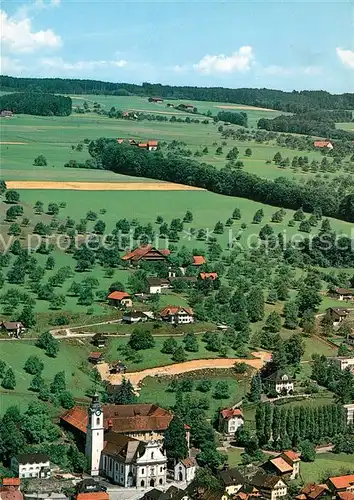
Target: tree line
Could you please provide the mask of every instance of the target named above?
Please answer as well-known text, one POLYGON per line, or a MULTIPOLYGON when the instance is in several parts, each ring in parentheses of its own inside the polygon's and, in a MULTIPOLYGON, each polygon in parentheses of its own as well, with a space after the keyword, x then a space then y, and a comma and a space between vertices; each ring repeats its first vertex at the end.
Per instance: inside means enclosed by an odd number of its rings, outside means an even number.
POLYGON ((69 116, 72 111, 72 102, 71 98, 60 95, 56 95, 42 92, 22 92, 7 94, 0 96, 0 110, 11 110, 13 113, 46 116, 69 116))
POLYGON ((316 109, 354 109, 354 93, 335 95, 325 91, 314 91, 310 90, 286 92, 272 89, 258 89, 242 88, 234 89, 219 87, 208 87, 174 86, 149 83, 145 82, 141 85, 126 83, 116 83, 88 80, 49 78, 19 78, 7 76, 0 76, 0 89, 5 91, 40 90, 47 92, 73 94, 133 95, 137 95, 149 97, 156 96, 168 99, 186 99, 204 101, 239 103, 247 105, 276 109, 282 111, 298 113, 316 109))
POLYGON ((306 211, 312 211, 316 208, 321 209, 324 215, 354 222, 354 206, 351 193, 345 194, 335 191, 324 184, 315 188, 309 184, 301 185, 287 178, 278 178, 273 181, 259 176, 238 170, 218 169, 209 164, 201 163, 194 160, 176 155, 165 155, 161 152, 151 153, 124 144, 118 145, 114 139, 101 138, 90 143, 88 150, 92 157, 96 160, 97 168, 103 168, 127 175, 157 179, 199 187, 220 194, 245 198, 271 205, 298 210, 301 206, 306 211))

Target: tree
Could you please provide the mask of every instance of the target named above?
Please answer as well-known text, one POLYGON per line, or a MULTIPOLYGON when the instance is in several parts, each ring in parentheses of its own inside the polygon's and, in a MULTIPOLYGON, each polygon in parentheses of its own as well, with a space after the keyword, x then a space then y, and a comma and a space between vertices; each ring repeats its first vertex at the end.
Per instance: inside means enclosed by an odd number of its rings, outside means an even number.
POLYGON ((281 319, 280 315, 276 312, 272 311, 268 316, 265 323, 265 327, 264 328, 268 331, 272 333, 277 333, 280 331, 281 327, 281 319))
POLYGON ((51 270, 54 269, 55 265, 55 261, 54 257, 50 256, 49 256, 46 261, 45 267, 47 270, 51 270))
POLYGON ((164 341, 163 346, 161 350, 161 352, 168 354, 173 354, 177 348, 178 346, 177 342, 174 337, 169 337, 164 341))
POLYGON ((35 166, 47 166, 47 161, 44 155, 39 155, 34 159, 33 164, 35 166))
POLYGON ((227 382, 222 380, 216 383, 214 391, 213 396, 216 399, 226 399, 230 397, 229 386, 227 382))
POLYGON ((224 231, 224 226, 222 222, 220 221, 219 221, 215 224, 214 231, 212 231, 216 234, 222 234, 224 231))
POLYGON ((303 440, 299 445, 299 447, 301 451, 301 457, 304 462, 314 462, 316 457, 316 452, 313 444, 312 442, 308 440, 303 440))
POLYGON ((210 380, 206 379, 202 379, 198 384, 197 386, 197 390, 204 393, 209 392, 212 386, 212 382, 210 380))
POLYGON ((252 156, 252 150, 249 148, 248 147, 245 151, 245 156, 249 157, 252 156))
POLYGON ((32 379, 29 388, 29 390, 36 392, 40 392, 40 391, 44 385, 44 380, 41 376, 40 373, 37 373, 32 379))
POLYGON ((59 207, 57 203, 51 202, 48 205, 47 213, 50 215, 54 215, 54 216, 58 215, 59 211, 59 207))
POLYGON ((95 224, 93 229, 96 234, 103 234, 105 230, 106 226, 105 222, 101 220, 98 220, 95 224))
POLYGON ((3 377, 2 382, 1 384, 3 388, 7 389, 12 390, 16 387, 16 380, 14 372, 11 368, 8 368, 3 377))
POLYGON ((186 334, 183 340, 184 344, 185 350, 189 352, 198 352, 199 348, 199 344, 196 335, 192 332, 186 334))
POLYGON ((187 223, 191 223, 193 220, 193 215, 191 211, 189 210, 187 210, 184 216, 183 221, 183 222, 187 223))
POLYGON ((34 375, 38 374, 43 371, 44 365, 43 361, 39 359, 39 357, 35 355, 30 355, 32 356, 29 356, 25 363, 24 368, 27 373, 34 375))
POLYGON ((305 344, 300 334, 295 334, 285 341, 284 345, 287 359, 287 364, 297 367, 300 365, 301 359, 305 352, 305 344))
POLYGON ((11 224, 8 231, 8 235, 17 236, 19 236, 21 233, 21 228, 19 224, 15 223, 11 224))
POLYGON ((20 200, 20 195, 17 191, 13 190, 7 190, 5 194, 5 199, 7 203, 18 203, 20 200))
POLYGON ((264 297, 262 288, 258 286, 254 286, 250 291, 247 297, 247 311, 248 317, 251 322, 255 322, 260 321, 264 318, 264 297))
POLYGON ((135 350, 143 350, 151 348, 155 346, 155 341, 150 331, 141 327, 135 329, 130 336, 129 342, 128 342, 130 347, 135 350))
POLYGON ((239 208, 235 208, 232 215, 232 219, 238 220, 241 219, 241 213, 239 208))
POLYGON ((65 296, 60 294, 57 294, 53 296, 50 302, 50 308, 53 309, 61 309, 65 306, 66 302, 66 298, 65 296))
POLYGON ((66 391, 62 391, 60 395, 60 402, 62 407, 66 409, 70 409, 71 408, 75 405, 75 401, 72 394, 69 391, 65 390, 66 391))
POLYGON ((5 372, 6 367, 6 363, 2 360, 0 358, 0 378, 2 378, 5 372))
POLYGON ((257 372, 257 374, 252 377, 250 390, 249 399, 252 402, 256 402, 260 401, 262 392, 262 381, 259 372, 257 372))
POLYGON ((299 310, 297 304, 295 300, 290 300, 284 304, 283 313, 285 319, 284 326, 284 327, 289 329, 293 329, 297 328, 298 324, 298 318, 299 310))
POLYGON ((184 346, 179 346, 174 352, 172 357, 173 361, 177 362, 178 363, 186 361, 187 357, 187 356, 183 347, 184 346))
POLYGON ((123 378, 121 384, 118 388, 118 389, 113 398, 113 402, 116 404, 133 404, 136 402, 137 398, 133 387, 129 379, 123 378))
POLYGON ((164 438, 164 446, 166 450, 167 457, 174 460, 178 461, 183 459, 188 456, 188 447, 186 438, 186 434, 184 424, 180 418, 176 416, 174 416, 169 425, 165 433, 164 438))
POLYGON ((252 224, 258 224, 262 222, 264 215, 263 209, 258 209, 260 210, 257 210, 253 218, 252 224))
POLYGON ((273 160, 275 164, 280 164, 281 160, 282 162, 282 157, 280 152, 277 152, 274 156, 273 160))
POLYGON ((50 391, 54 394, 59 394, 64 391, 66 390, 65 372, 61 371, 56 374, 50 386, 50 391))
POLYGON ((303 232, 310 233, 312 229, 312 227, 309 221, 307 220, 302 220, 299 226, 299 231, 303 232))

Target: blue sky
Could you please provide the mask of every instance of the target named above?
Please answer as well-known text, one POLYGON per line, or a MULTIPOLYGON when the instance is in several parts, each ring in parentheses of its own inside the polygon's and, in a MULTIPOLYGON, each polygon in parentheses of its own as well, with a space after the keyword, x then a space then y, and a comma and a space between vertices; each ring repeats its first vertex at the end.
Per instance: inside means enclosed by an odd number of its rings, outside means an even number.
POLYGON ((354 92, 354 0, 338 1, 271 1, 267 0, 229 1, 139 1, 101 0, 3 0, 1 16, 2 45, 1 50, 1 73, 22 76, 86 78, 140 83, 144 81, 181 85, 278 88, 286 90, 323 89, 335 92, 354 92))

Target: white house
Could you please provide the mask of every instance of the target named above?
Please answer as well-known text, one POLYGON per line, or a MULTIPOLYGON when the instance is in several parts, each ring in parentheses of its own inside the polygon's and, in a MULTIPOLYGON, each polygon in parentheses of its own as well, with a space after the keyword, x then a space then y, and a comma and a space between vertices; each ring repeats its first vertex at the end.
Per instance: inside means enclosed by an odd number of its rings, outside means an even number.
POLYGON ((342 371, 349 367, 349 369, 353 370, 354 368, 354 357, 342 356, 339 356, 335 357, 331 357, 327 359, 329 359, 340 368, 341 372, 342 371))
POLYGON ((351 404, 346 404, 342 406, 344 407, 346 414, 346 421, 347 425, 354 425, 354 403, 349 403, 351 404))
POLYGON ((181 460, 175 464, 174 471, 174 481, 181 481, 189 483, 194 479, 196 472, 197 464, 195 458, 186 458, 181 460))
POLYGON ((49 478, 51 474, 50 461, 48 455, 41 453, 31 453, 27 454, 22 454, 12 457, 11 462, 11 468, 14 473, 20 478, 49 478))
POLYGON ((230 408, 228 409, 224 409, 220 411, 219 416, 219 428, 220 432, 227 434, 234 434, 238 428, 244 425, 244 417, 242 411, 238 408, 230 408))
POLYGON ((191 308, 176 306, 168 306, 160 311, 160 315, 161 319, 172 324, 188 324, 194 322, 194 314, 191 308))
POLYGON ((133 311, 132 310, 124 312, 122 320, 124 323, 133 324, 142 322, 146 322, 148 320, 148 316, 144 312, 140 311, 133 311))
POLYGON ((283 392, 289 393, 294 391, 294 382, 289 375, 282 371, 278 371, 269 376, 266 380, 266 384, 270 390, 275 390, 279 394, 283 392))
POLYGON ((166 289, 170 287, 170 282, 166 279, 162 279, 154 277, 148 277, 147 280, 146 279, 149 289, 149 293, 152 294, 161 294, 163 289, 166 289))

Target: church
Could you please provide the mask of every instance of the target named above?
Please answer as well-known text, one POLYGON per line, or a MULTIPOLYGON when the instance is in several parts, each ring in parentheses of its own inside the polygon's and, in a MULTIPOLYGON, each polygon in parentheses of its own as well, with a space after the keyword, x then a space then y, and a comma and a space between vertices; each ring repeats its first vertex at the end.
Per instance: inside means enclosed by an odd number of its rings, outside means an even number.
MULTIPOLYGON (((164 434, 174 415, 166 410, 155 405, 147 404, 119 405, 101 405, 98 395, 93 397, 88 410, 83 407, 75 407, 67 411, 61 418, 61 423, 78 437, 84 438, 85 444, 85 453, 90 463, 91 476, 103 476, 113 483, 125 487, 157 487, 166 485, 167 469, 167 458, 163 449, 163 442, 164 434)), ((186 425, 186 438, 189 445, 189 429, 186 425)))

